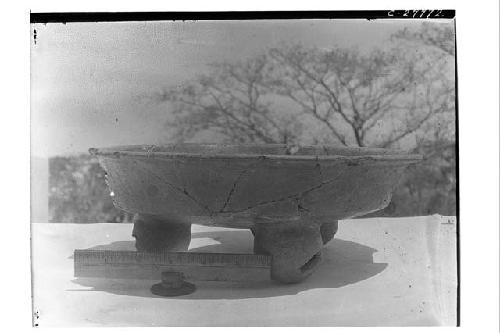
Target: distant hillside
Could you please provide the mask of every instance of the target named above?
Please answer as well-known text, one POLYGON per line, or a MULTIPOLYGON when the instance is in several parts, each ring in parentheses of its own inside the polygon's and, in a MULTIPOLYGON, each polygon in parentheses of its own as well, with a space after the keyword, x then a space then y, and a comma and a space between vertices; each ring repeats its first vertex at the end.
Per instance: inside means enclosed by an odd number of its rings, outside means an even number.
POLYGON ((105 182, 105 174, 103 169, 99 165, 97 159, 87 154, 64 157, 53 157, 49 159, 49 221, 57 223, 115 223, 130 222, 131 218, 128 214, 119 210, 114 207, 105 182))

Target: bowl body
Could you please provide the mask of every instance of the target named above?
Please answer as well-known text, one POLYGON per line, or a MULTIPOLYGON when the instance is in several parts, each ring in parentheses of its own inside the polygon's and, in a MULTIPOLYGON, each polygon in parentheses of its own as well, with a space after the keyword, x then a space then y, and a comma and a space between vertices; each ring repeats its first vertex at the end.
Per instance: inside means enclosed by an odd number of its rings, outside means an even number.
POLYGON ((158 146, 124 146, 101 149, 90 149, 91 154, 96 155, 107 174, 107 181, 116 206, 128 212, 162 217, 167 221, 172 220, 190 223, 246 228, 260 222, 273 223, 288 221, 320 222, 349 218, 366 214, 383 208, 389 204, 392 193, 406 167, 422 158, 418 155, 409 155, 403 152, 380 149, 322 146, 292 147, 284 145, 250 145, 181 144, 158 146))

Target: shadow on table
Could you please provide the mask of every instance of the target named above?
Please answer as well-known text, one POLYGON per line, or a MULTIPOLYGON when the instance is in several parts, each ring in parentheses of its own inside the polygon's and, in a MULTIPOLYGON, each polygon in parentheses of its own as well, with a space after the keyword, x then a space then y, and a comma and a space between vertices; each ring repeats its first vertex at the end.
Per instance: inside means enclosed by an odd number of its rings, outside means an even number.
MULTIPOLYGON (((387 263, 373 263, 373 255, 377 250, 358 243, 334 238, 323 250, 323 261, 315 272, 306 280, 298 284, 280 284, 273 281, 266 282, 240 283, 196 281, 197 290, 193 294, 174 298, 177 299, 239 299, 272 297, 286 295, 294 295, 304 291, 323 288, 339 288, 368 279, 380 273, 387 267, 387 263)), ((102 291, 119 295, 158 298, 149 291, 151 285, 160 281, 119 279, 85 278, 77 278, 72 282, 92 289, 75 289, 74 291, 82 292, 89 291, 102 291)), ((250 232, 245 230, 226 230, 193 234, 193 239, 200 238, 210 238, 221 243, 190 249, 190 251, 203 252, 212 252, 251 253, 252 249, 253 239, 250 232)), ((134 241, 120 241, 109 244, 96 246, 90 249, 111 250, 134 250, 134 241)))

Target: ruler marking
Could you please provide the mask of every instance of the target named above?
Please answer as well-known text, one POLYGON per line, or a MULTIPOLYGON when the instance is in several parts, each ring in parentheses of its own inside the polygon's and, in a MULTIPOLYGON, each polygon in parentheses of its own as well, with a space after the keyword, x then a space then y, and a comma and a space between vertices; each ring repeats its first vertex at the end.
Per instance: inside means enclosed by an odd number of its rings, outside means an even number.
POLYGON ((271 263, 271 257, 266 255, 244 254, 213 253, 187 252, 142 253, 133 251, 91 250, 75 250, 74 261, 81 265, 98 263, 107 264, 117 263, 132 264, 144 264, 149 265, 153 264, 168 265, 183 265, 206 266, 226 266, 249 267, 270 267, 271 263))
POLYGON ((270 279, 271 257, 265 255, 243 254, 232 254, 188 252, 141 253, 133 251, 88 250, 74 250, 74 271, 75 277, 135 279, 160 279, 162 271, 175 271, 182 272, 187 277, 195 280, 214 281, 266 281, 270 279))

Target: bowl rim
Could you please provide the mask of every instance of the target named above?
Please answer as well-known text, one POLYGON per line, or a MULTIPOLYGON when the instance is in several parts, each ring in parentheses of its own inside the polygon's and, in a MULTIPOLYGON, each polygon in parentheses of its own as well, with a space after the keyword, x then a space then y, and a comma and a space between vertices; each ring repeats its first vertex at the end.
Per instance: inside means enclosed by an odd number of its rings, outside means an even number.
POLYGON ((185 158, 208 159, 261 159, 295 161, 354 160, 371 160, 394 161, 417 162, 423 159, 422 155, 409 153, 403 150, 394 150, 382 148, 353 147, 345 146, 323 145, 302 145, 301 148, 322 149, 328 151, 328 149, 349 151, 351 152, 362 151, 364 154, 356 155, 347 155, 337 154, 327 155, 313 154, 309 155, 289 154, 249 153, 208 153, 178 152, 154 151, 155 148, 176 147, 183 146, 200 147, 204 146, 211 147, 215 146, 222 147, 230 147, 234 148, 241 147, 266 147, 285 148, 294 147, 293 145, 279 144, 225 144, 205 143, 201 144, 193 143, 184 143, 180 144, 144 145, 124 145, 101 148, 89 148, 89 154, 97 156, 116 158, 130 156, 128 157, 149 158, 185 158))

